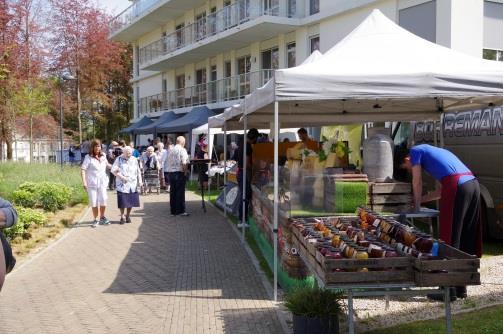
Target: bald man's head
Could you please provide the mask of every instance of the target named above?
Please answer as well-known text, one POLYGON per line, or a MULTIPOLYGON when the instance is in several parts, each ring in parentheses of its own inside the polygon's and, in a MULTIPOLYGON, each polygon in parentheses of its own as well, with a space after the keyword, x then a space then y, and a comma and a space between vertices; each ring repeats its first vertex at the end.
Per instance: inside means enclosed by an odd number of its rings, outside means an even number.
POLYGON ((176 140, 176 144, 177 144, 183 147, 184 145, 185 147, 185 138, 182 136, 178 136, 176 140))

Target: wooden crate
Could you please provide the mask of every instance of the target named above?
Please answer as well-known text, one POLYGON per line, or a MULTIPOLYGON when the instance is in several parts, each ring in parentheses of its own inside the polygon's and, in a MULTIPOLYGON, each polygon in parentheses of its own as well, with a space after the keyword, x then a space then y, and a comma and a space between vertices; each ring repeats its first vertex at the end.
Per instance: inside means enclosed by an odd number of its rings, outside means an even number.
POLYGON ((476 285, 480 285, 480 260, 475 256, 467 254, 444 243, 439 243, 439 257, 444 259, 435 260, 414 259, 415 281, 417 286, 453 286, 476 285))
POLYGON ((410 183, 397 182, 387 183, 373 183, 369 183, 369 205, 371 209, 377 212, 390 212, 394 213, 406 211, 409 209, 412 202, 412 187, 410 183))
POLYGON ((414 272, 412 267, 411 258, 406 257, 392 258, 385 258, 361 260, 353 259, 326 259, 317 249, 315 244, 306 242, 298 229, 293 227, 294 233, 294 244, 302 258, 316 273, 326 284, 373 284, 377 283, 398 284, 408 283, 412 284, 414 281, 414 272), (368 271, 362 271, 365 267, 368 271))
POLYGON ((364 284, 373 284, 380 283, 393 284, 412 283, 414 280, 414 273, 411 263, 411 259, 407 257, 387 258, 374 258, 365 260, 351 259, 327 259, 321 255, 319 266, 320 277, 328 284, 349 284, 353 283, 364 284), (363 271, 365 267, 369 271, 363 271), (347 271, 335 271, 337 270, 349 270, 347 271))

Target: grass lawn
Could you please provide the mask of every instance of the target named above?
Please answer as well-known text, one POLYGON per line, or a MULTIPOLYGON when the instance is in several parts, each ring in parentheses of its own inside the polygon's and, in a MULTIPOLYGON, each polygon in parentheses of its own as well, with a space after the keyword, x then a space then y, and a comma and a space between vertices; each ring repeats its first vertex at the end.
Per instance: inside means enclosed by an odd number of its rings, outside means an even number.
POLYGON ((0 165, 0 196, 11 201, 12 192, 16 190, 18 186, 24 182, 41 182, 45 181, 62 183, 73 188, 72 199, 70 203, 72 205, 79 203, 87 203, 87 194, 83 188, 80 175, 80 166, 66 166, 61 169, 60 165, 52 163, 47 164, 15 162, 2 162, 0 165))
MULTIPOLYGON (((468 313, 453 316, 453 325, 452 332, 458 334, 470 334, 474 333, 483 334, 499 334, 503 333, 503 305, 502 305, 468 313)), ((445 333, 445 318, 436 320, 422 321, 414 322, 394 327, 368 332, 366 333, 375 334, 397 334, 401 333, 414 334, 426 334, 445 333)))

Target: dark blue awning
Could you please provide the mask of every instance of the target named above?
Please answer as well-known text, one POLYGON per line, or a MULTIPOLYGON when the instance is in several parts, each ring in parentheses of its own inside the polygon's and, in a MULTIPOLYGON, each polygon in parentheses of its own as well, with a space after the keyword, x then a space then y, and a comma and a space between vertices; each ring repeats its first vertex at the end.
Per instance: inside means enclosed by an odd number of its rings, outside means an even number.
POLYGON ((125 133, 132 134, 132 132, 136 129, 140 127, 146 126, 154 122, 149 118, 146 116, 145 116, 138 121, 132 124, 128 127, 121 130, 120 131, 121 133, 125 133))
POLYGON ((160 132, 155 130, 160 126, 167 126, 174 121, 178 119, 181 115, 176 114, 172 111, 168 112, 166 112, 161 115, 157 120, 147 125, 140 127, 137 128, 132 132, 137 135, 140 134, 154 134, 160 132))
POLYGON ((190 112, 184 115, 180 118, 166 125, 161 125, 156 127, 157 133, 186 133, 191 132, 191 130, 199 126, 208 122, 208 118, 214 116, 215 114, 212 110, 205 106, 199 106, 193 108, 190 112))

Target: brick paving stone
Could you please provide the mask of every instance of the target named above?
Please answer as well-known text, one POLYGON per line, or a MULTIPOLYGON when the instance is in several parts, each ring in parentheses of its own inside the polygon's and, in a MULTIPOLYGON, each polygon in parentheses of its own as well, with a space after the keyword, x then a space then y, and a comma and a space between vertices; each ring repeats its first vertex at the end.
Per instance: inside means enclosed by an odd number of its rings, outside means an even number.
POLYGON ((133 211, 132 224, 118 225, 119 212, 116 208, 116 196, 109 192, 108 216, 113 222, 110 226, 90 227, 91 216, 89 212, 84 222, 75 227, 61 239, 9 275, 0 296, 0 327, 2 333, 222 333, 281 333, 282 329, 273 306, 251 261, 232 228, 216 210, 209 206, 206 215, 201 210, 200 198, 187 192, 187 209, 192 214, 188 217, 170 217, 167 194, 143 196, 141 200, 142 206, 133 211))

